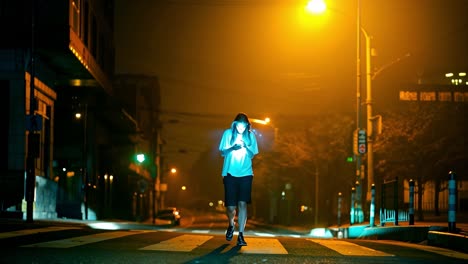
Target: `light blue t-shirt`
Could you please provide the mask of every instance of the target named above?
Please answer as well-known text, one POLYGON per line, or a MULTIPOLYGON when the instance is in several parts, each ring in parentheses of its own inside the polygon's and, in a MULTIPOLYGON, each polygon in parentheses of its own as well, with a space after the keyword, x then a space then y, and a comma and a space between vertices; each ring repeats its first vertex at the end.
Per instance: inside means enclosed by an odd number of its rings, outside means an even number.
MULTIPOLYGON (((253 175, 252 162, 253 157, 258 153, 258 147, 256 137, 254 133, 250 131, 250 144, 237 150, 233 150, 228 153, 224 156, 224 160, 222 172, 222 177, 227 176, 228 173, 235 177, 239 177, 253 175), (246 148, 248 148, 251 153, 248 152, 246 148)), ((232 147, 236 143, 231 144, 232 133, 232 129, 226 129, 223 134, 220 142, 219 149, 222 154, 226 150, 232 147)), ((242 137, 242 135, 234 132, 234 136, 242 137)))

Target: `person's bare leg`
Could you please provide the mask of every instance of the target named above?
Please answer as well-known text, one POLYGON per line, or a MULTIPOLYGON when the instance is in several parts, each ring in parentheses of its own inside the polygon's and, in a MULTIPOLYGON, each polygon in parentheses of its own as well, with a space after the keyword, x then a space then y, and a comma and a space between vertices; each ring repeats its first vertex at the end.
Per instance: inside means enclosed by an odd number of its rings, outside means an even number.
POLYGON ((243 201, 239 201, 238 204, 238 216, 239 232, 244 232, 245 227, 247 219, 247 203, 243 201))
POLYGON ((229 224, 230 226, 234 226, 236 213, 236 207, 234 206, 230 206, 226 207, 226 214, 228 218, 229 224))
POLYGON ((231 241, 233 237, 234 231, 234 225, 235 221, 234 221, 236 214, 236 207, 234 206, 227 206, 226 209, 226 214, 228 218, 229 222, 229 225, 226 231, 226 239, 227 241, 231 241))
POLYGON ((247 203, 242 201, 239 201, 238 204, 238 216, 239 232, 237 241, 237 245, 240 246, 246 246, 247 244, 245 241, 243 234, 246 225, 247 217, 247 203))

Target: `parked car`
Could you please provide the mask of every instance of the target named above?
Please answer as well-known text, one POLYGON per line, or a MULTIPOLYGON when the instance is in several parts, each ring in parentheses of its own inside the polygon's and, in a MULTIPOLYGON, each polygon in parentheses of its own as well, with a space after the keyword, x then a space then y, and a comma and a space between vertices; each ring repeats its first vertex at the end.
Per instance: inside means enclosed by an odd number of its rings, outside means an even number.
POLYGON ((169 208, 167 208, 159 210, 156 215, 156 219, 166 220, 170 221, 171 225, 180 225, 180 221, 181 217, 180 212, 177 208, 173 207, 169 208))

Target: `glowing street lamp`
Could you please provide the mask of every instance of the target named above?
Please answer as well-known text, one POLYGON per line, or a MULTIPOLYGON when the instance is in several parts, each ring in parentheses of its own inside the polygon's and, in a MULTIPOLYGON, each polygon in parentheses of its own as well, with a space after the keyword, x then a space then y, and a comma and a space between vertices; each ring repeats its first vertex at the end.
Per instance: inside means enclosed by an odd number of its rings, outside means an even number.
POLYGON ((306 10, 311 13, 315 14, 319 14, 323 13, 326 9, 326 5, 324 1, 322 0, 310 0, 306 6, 306 10))

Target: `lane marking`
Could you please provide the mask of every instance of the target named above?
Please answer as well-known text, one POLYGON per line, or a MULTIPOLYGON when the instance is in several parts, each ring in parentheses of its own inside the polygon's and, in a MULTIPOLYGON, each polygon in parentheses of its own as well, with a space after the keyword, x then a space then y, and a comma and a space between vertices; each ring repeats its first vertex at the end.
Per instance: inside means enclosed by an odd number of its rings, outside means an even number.
POLYGON ((264 237, 275 237, 275 235, 270 233, 263 233, 259 232, 255 232, 253 233, 257 236, 264 237))
POLYGON ((239 251, 240 253, 247 254, 288 254, 287 250, 285 249, 278 239, 268 238, 264 238, 246 237, 247 246, 243 246, 239 251))
POLYGON ((397 245, 407 247, 409 247, 434 253, 441 255, 455 258, 468 260, 468 254, 444 248, 426 245, 422 245, 398 241, 396 241, 376 240, 371 242, 384 244, 397 245))
POLYGON ((169 251, 174 251, 189 252, 201 245, 213 237, 214 236, 200 235, 182 235, 161 242, 159 243, 140 248, 140 250, 148 250, 169 251))
POLYGON ((306 239, 308 240, 326 247, 335 251, 342 255, 353 256, 393 256, 395 255, 365 247, 352 243, 340 240, 330 239, 324 240, 326 239, 306 239))
POLYGON ((206 234, 210 232, 210 230, 192 230, 192 233, 201 233, 206 234))
POLYGON ((33 244, 21 246, 24 247, 36 247, 57 248, 68 248, 85 245, 86 244, 94 243, 106 240, 118 238, 132 235, 146 232, 150 231, 117 231, 115 232, 106 232, 102 233, 71 238, 51 241, 33 244))
POLYGON ((41 233, 58 231, 74 229, 80 229, 82 228, 74 227, 47 227, 45 228, 27 229, 15 231, 6 232, 0 233, 0 239, 3 239, 13 237, 29 235, 41 233))

